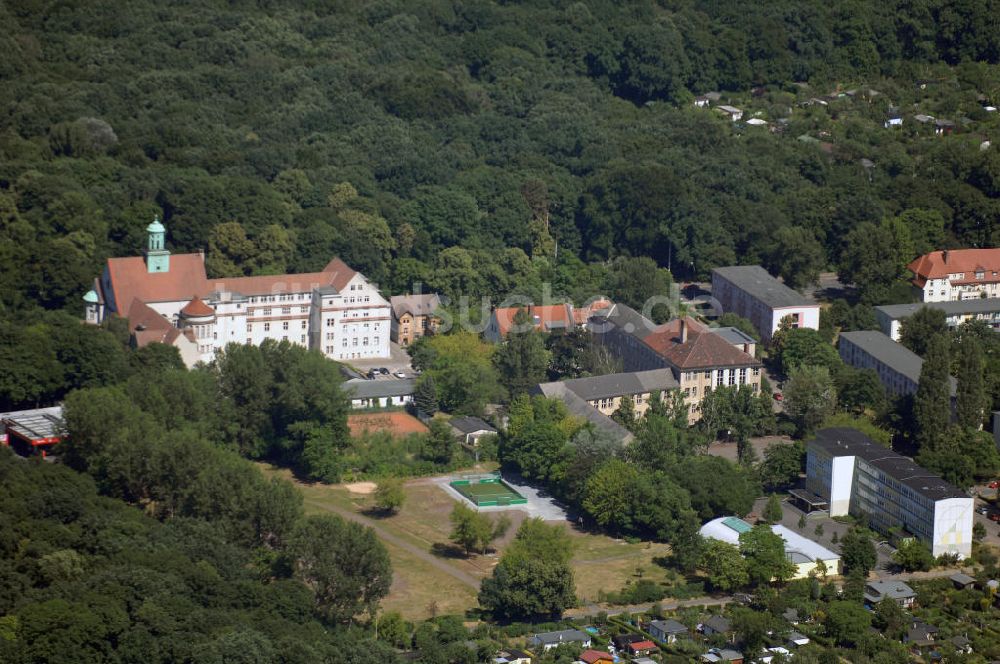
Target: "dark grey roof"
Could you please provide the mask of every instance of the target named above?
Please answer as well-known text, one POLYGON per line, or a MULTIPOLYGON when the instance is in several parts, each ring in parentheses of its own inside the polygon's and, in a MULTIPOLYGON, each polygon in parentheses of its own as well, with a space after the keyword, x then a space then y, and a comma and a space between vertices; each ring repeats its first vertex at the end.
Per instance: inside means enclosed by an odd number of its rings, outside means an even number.
POLYGON ((857 456, 895 480, 928 499, 934 501, 950 498, 969 498, 967 494, 950 484, 940 477, 921 467, 910 459, 874 442, 863 433, 853 428, 840 427, 820 430, 808 445, 819 447, 832 456, 857 456))
POLYGON ((609 331, 602 328, 602 323, 610 323, 624 332, 633 335, 642 340, 657 327, 655 323, 630 307, 620 303, 615 303, 612 307, 592 316, 590 326, 598 332, 609 331))
POLYGON ((717 274, 732 283, 758 300, 773 308, 804 306, 815 304, 768 273, 765 269, 758 265, 750 266, 735 266, 721 267, 713 269, 713 275, 717 274))
POLYGON ((757 343, 755 339, 751 337, 737 328, 733 327, 719 327, 717 328, 708 328, 708 331, 716 334, 732 345, 753 344, 757 343))
POLYGON ((893 320, 898 320, 911 316, 924 307, 944 311, 948 316, 1000 312, 1000 298, 978 299, 940 302, 924 302, 905 304, 884 305, 875 307, 876 311, 893 320))
POLYGON ((374 380, 356 379, 349 380, 342 383, 342 389, 349 391, 352 397, 356 399, 394 397, 412 395, 415 390, 416 379, 378 379, 374 380))
POLYGON ((901 581, 885 580, 876 580, 867 582, 865 589, 864 597, 872 602, 877 602, 887 598, 892 599, 904 599, 915 597, 915 592, 906 584, 901 581))
POLYGON ((539 384, 532 389, 533 393, 560 400, 566 405, 568 411, 572 414, 585 419, 600 430, 623 442, 628 442, 634 437, 628 430, 610 418, 601 413, 586 401, 565 387, 565 383, 559 382, 539 384))
POLYGON ((590 641, 591 637, 582 631, 573 629, 568 629, 552 632, 535 634, 528 639, 528 644, 539 645, 565 643, 585 643, 590 641))
POLYGON ((950 576, 949 579, 953 582, 962 585, 970 585, 976 582, 975 578, 963 573, 959 572, 950 576))
POLYGON ((666 634, 678 634, 687 632, 689 628, 677 621, 672 619, 668 619, 666 620, 657 620, 650 622, 651 626, 655 626, 657 629, 666 634))
MULTIPOLYGON (((894 341, 882 332, 865 330, 840 333, 840 340, 845 339, 897 373, 907 377, 915 383, 919 382, 923 359, 898 342, 894 341)), ((951 395, 955 396, 957 385, 955 379, 950 377, 951 389, 951 395)))
POLYGON ((673 389, 679 386, 670 369, 658 369, 638 372, 631 372, 612 374, 565 380, 563 385, 583 399, 589 401, 601 399, 673 389))
POLYGON ((496 429, 480 418, 472 416, 463 416, 459 417, 455 417, 449 420, 449 424, 456 429, 466 434, 480 431, 484 431, 496 432, 496 429))
POLYGON ((704 621, 703 626, 708 627, 717 632, 727 632, 731 630, 730 622, 725 618, 714 614, 704 621))
POLYGON ((441 307, 441 297, 437 294, 431 293, 429 294, 417 294, 394 296, 390 297, 390 302, 394 315, 397 319, 406 312, 416 316, 429 315, 441 307))

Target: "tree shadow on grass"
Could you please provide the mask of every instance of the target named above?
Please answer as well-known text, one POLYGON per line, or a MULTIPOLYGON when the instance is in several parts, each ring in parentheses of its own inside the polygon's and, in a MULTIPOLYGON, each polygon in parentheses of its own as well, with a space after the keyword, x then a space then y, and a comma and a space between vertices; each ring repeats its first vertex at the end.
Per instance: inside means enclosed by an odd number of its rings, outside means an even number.
POLYGON ((448 543, 437 542, 431 545, 431 553, 438 557, 452 559, 467 559, 470 557, 461 547, 448 543))
POLYGON ((372 506, 360 510, 360 513, 369 518, 380 520, 386 519, 394 516, 399 512, 395 510, 388 510, 372 506))

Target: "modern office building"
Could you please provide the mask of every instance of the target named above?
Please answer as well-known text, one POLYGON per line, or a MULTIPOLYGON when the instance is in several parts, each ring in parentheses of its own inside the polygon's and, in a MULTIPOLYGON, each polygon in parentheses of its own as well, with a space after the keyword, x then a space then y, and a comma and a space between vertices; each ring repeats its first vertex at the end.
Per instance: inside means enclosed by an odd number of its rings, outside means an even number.
POLYGON ((945 312, 947 326, 954 328, 969 320, 981 320, 994 329, 1000 329, 1000 298, 958 300, 939 302, 926 302, 907 304, 884 305, 875 307, 876 318, 882 332, 895 341, 900 341, 902 321, 913 315, 922 308, 932 308, 945 312))
POLYGON ((897 533, 902 536, 911 535, 927 545, 933 555, 954 554, 964 558, 971 554, 974 501, 970 496, 912 461, 874 442, 858 430, 849 428, 830 428, 819 431, 807 445, 807 489, 828 501, 830 516, 835 517, 851 514, 873 530, 884 534, 897 533))
MULTIPOLYGON (((888 393, 897 396, 913 394, 916 392, 923 363, 923 359, 904 346, 878 331, 853 331, 840 334, 838 345, 840 357, 847 365, 857 368, 875 370, 882 384, 888 393)), ((957 387, 955 380, 951 378, 951 394, 954 399, 957 387)))
POLYGON ((771 275, 760 265, 748 266, 734 266, 715 268, 712 273, 712 295, 726 313, 732 312, 749 320, 760 333, 763 341, 768 342, 779 328, 784 319, 788 319, 791 327, 818 329, 820 308, 818 304, 809 300, 771 275))

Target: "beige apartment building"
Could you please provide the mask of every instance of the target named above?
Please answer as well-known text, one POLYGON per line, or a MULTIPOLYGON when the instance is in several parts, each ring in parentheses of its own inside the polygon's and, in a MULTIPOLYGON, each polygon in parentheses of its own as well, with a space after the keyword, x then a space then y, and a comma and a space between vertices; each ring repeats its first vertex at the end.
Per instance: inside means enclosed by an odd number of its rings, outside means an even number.
POLYGON ((392 313, 390 336, 392 341, 404 347, 409 345, 417 339, 427 334, 433 334, 442 322, 436 312, 441 306, 440 296, 436 294, 413 294, 415 295, 395 296, 390 298, 392 313))
POLYGON ((710 328, 689 317, 680 318, 658 326, 628 307, 616 303, 611 310, 598 317, 592 318, 590 326, 596 341, 604 346, 621 361, 626 371, 645 371, 655 369, 670 369, 689 409, 689 421, 693 423, 700 419, 700 404, 706 393, 718 387, 748 385, 755 393, 761 389, 761 363, 754 357, 755 341, 735 328, 710 328))

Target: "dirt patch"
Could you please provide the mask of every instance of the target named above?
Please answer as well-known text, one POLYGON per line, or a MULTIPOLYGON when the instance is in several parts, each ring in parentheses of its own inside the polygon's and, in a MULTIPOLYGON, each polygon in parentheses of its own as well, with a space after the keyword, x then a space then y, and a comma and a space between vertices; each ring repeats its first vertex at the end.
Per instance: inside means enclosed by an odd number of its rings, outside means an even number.
POLYGON ((343 486, 350 492, 354 494, 367 495, 371 494, 376 490, 377 486, 375 482, 358 482, 354 483, 346 484, 343 486))
POLYGON ((352 437, 357 437, 366 432, 388 432, 394 436, 402 437, 412 433, 426 433, 430 430, 421 421, 405 412, 396 411, 394 412, 350 414, 347 418, 347 423, 352 437))

